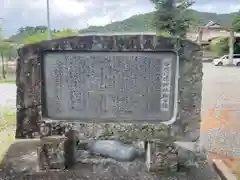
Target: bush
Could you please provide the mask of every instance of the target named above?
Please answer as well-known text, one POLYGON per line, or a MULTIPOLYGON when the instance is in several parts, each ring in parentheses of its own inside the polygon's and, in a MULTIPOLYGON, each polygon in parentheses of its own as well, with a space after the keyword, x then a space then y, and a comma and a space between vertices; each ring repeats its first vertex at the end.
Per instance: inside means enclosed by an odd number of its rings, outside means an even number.
POLYGON ((14 110, 5 108, 6 109, 2 109, 1 107, 0 112, 0 132, 3 128, 4 129, 9 126, 17 124, 16 123, 16 112, 14 110))
MULTIPOLYGON (((230 53, 229 52, 229 38, 218 38, 214 40, 213 39, 210 45, 210 47, 211 51, 215 52, 220 56, 226 54, 230 53)), ((240 54, 240 38, 238 38, 235 40, 234 49, 234 53, 236 54, 240 54)))
POLYGON ((228 53, 229 49, 228 40, 228 38, 218 38, 214 40, 213 39, 210 45, 210 47, 211 51, 212 51, 216 53, 220 56, 228 53))
POLYGON ((171 36, 170 33, 169 33, 165 31, 160 31, 162 32, 157 32, 156 35, 159 36, 170 37, 171 36))

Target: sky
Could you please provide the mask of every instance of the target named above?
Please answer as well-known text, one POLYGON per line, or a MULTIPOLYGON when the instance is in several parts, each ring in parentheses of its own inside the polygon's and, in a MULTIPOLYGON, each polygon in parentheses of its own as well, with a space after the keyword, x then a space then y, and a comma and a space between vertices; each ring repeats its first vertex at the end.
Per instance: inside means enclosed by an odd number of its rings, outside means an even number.
MULTIPOLYGON (((112 21, 117 21, 125 19, 136 14, 150 12, 154 10, 154 7, 150 0, 50 0, 50 5, 51 27, 56 29, 65 28, 76 28, 78 29, 85 28, 90 25, 104 25, 109 23, 112 21)), ((10 35, 17 32, 16 31, 21 27, 27 26, 46 25, 46 0, 1 0, 0 13, 0 22, 4 30, 4 35, 10 35)), ((194 0, 197 2, 192 7, 193 9, 208 12, 225 13, 234 12, 240 10, 240 0, 194 0)))

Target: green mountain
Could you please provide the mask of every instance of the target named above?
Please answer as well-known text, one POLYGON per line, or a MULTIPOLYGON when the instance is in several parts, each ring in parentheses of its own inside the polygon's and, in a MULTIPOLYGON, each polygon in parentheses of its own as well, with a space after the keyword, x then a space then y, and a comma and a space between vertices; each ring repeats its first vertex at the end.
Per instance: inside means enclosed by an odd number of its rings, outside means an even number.
MULTIPOLYGON (((152 20, 154 16, 154 12, 150 12, 152 13, 141 14, 135 15, 129 18, 122 21, 116 22, 103 26, 91 26, 88 28, 79 30, 80 33, 85 33, 89 32, 93 33, 120 32, 138 32, 155 31, 155 29, 152 25, 152 20)), ((190 31, 196 31, 199 26, 202 26, 206 24, 210 21, 212 21, 220 24, 224 26, 230 26, 231 24, 231 20, 234 13, 228 14, 221 14, 202 12, 197 11, 193 10, 187 10, 187 16, 191 17, 192 21, 192 26, 190 31)), ((14 35, 9 38, 9 41, 15 42, 19 44, 23 44, 24 40, 30 36, 34 36, 40 32, 45 32, 47 28, 48 27, 42 26, 38 26, 34 27, 29 26, 22 28, 19 29, 18 33, 14 35)), ((57 30, 53 30, 52 34, 53 33, 58 31, 57 30)))
POLYGON ((89 28, 80 30, 80 34, 82 32, 127 32, 132 31, 130 32, 147 31, 153 31, 154 29, 154 27, 152 25, 153 13, 145 13, 147 14, 143 14, 135 15, 129 18, 122 21, 114 22, 110 24, 103 26, 90 26, 89 28))
MULTIPOLYGON (((116 22, 103 26, 90 26, 89 28, 80 30, 80 33, 93 32, 98 32, 102 33, 107 32, 134 32, 151 31, 155 31, 155 29, 152 25, 152 20, 154 16, 154 12, 149 13, 136 15, 122 21, 116 22)), ((220 14, 204 12, 201 12, 193 10, 188 10, 187 12, 187 16, 191 17, 192 21, 192 26, 191 31, 196 31, 197 27, 205 25, 210 21, 212 21, 220 24, 224 26, 230 26, 233 13, 229 14, 220 14)))
POLYGON ((40 33, 38 32, 43 32, 47 31, 47 27, 45 26, 38 26, 34 27, 30 26, 25 26, 27 27, 22 27, 18 29, 18 32, 10 37, 9 37, 8 41, 15 42, 19 44, 23 44, 25 38, 26 38, 35 34, 40 33))

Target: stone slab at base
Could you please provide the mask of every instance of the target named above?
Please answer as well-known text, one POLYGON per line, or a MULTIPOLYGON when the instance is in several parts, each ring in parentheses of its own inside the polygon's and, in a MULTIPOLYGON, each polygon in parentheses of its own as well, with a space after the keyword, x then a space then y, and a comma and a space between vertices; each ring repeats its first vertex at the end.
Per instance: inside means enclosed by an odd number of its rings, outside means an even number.
POLYGON ((177 172, 178 168, 178 158, 176 150, 174 146, 169 144, 157 142, 149 142, 147 143, 146 160, 146 166, 149 172, 153 172, 159 174, 169 172, 177 172))

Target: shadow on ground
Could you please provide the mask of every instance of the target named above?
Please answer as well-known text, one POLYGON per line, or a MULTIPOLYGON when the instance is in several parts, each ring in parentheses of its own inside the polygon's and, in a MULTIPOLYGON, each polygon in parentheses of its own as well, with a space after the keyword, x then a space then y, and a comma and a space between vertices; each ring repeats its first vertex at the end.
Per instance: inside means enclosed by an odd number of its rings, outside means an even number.
POLYGON ((162 177, 154 175, 149 174, 146 169, 144 165, 140 162, 126 163, 125 167, 114 164, 106 164, 103 166, 98 166, 83 164, 79 164, 75 170, 68 171, 64 171, 56 172, 57 171, 41 172, 37 171, 37 154, 36 150, 39 144, 39 140, 16 140, 9 148, 4 157, 0 165, 0 177, 5 180, 49 180, 47 179, 56 180, 64 180, 68 179, 77 180, 128 180, 195 180, 218 180, 216 175, 207 164, 208 163, 204 164, 198 168, 194 168, 190 169, 188 173, 180 173, 176 176, 162 177))

